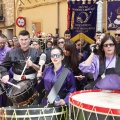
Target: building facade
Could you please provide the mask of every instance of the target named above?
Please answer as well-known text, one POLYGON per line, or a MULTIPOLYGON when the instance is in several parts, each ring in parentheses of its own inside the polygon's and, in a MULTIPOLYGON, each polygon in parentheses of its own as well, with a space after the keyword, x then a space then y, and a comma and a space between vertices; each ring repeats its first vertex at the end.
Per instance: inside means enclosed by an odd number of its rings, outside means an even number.
MULTIPOLYGON (((64 36, 64 32, 67 28, 67 17, 68 7, 67 0, 0 0, 0 6, 1 4, 0 11, 0 17, 3 16, 3 18, 4 19, 0 18, 0 33, 6 34, 9 39, 11 39, 13 35, 18 35, 19 31, 25 29, 29 31, 32 38, 38 32, 43 32, 45 36, 47 33, 51 33, 54 35, 58 32, 60 37, 64 36), (19 23, 20 21, 22 25, 23 23, 24 25, 24 21, 21 21, 17 18, 21 17, 24 18, 25 22, 26 23, 24 27, 21 27, 16 24, 21 24, 19 23)), ((106 30, 106 9, 107 11, 106 5, 107 1, 105 0, 103 2, 103 19, 102 26, 103 24, 103 29, 106 30)), ((111 34, 115 32, 114 31, 110 31, 111 34)))

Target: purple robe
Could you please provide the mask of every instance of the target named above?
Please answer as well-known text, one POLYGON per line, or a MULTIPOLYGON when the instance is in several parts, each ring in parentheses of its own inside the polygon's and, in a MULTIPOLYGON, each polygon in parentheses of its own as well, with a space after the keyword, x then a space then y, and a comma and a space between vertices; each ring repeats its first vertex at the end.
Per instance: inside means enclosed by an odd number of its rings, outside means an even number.
MULTIPOLYGON (((50 92, 50 91, 52 88, 54 84, 58 78, 59 74, 60 76, 62 71, 64 67, 63 65, 58 71, 54 72, 53 66, 49 66, 45 68, 43 72, 43 76, 41 81, 39 85, 38 84, 37 89, 40 89, 44 87, 46 91, 50 92)), ((69 101, 69 97, 70 93, 74 92, 75 90, 76 92, 76 83, 74 75, 70 70, 65 80, 64 81, 64 82, 60 90, 60 92, 68 91, 65 97, 60 99, 64 99, 64 100, 68 106, 69 101)), ((42 105, 46 105, 46 101, 44 98, 41 103, 42 105)))
POLYGON ((2 49, 0 49, 0 63, 3 61, 7 53, 7 52, 11 50, 12 49, 6 46, 2 49))
MULTIPOLYGON (((105 78, 104 78, 100 80, 96 83, 95 88, 97 88, 107 90, 120 90, 120 76, 116 74, 108 74, 110 75, 105 75, 105 78)), ((100 65, 99 61, 99 57, 98 55, 94 55, 94 57, 92 61, 92 64, 91 65, 87 65, 83 62, 79 64, 79 69, 83 72, 87 73, 91 73, 93 74, 94 80, 96 80, 99 74, 99 63, 100 65)), ((106 57, 106 59, 105 64, 107 69, 110 68, 115 68, 116 62, 116 56, 112 57, 114 58, 110 58, 106 57)))
MULTIPOLYGON (((1 64, 5 57, 7 53, 7 52, 11 50, 12 49, 6 46, 2 49, 0 49, 0 64, 1 64)), ((0 92, 0 107, 5 107, 6 106, 7 98, 6 93, 3 93, 1 90, 0 92)))

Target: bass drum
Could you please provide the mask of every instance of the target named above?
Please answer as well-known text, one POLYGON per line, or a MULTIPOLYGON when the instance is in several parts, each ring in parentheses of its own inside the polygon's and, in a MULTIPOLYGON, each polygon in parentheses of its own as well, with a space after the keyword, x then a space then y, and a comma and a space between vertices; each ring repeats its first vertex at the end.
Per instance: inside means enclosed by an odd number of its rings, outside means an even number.
POLYGON ((37 98, 38 92, 34 89, 35 87, 35 83, 31 80, 24 80, 19 82, 15 85, 20 86, 20 89, 16 88, 17 87, 12 87, 7 91, 7 95, 8 97, 12 102, 14 106, 19 106, 23 105, 21 106, 31 104, 35 98, 36 96, 37 98))
POLYGON ((45 106, 24 106, 16 107, 18 106, 12 107, 7 107, 1 108, 0 113, 0 119, 3 120, 68 120, 68 110, 67 106, 64 106, 56 107, 52 105, 51 105, 46 108, 43 107, 45 106))
POLYGON ((69 111, 69 120, 120 120, 120 91, 100 90, 82 90, 84 91, 79 91, 75 92, 70 95, 69 104, 70 102, 69 111))

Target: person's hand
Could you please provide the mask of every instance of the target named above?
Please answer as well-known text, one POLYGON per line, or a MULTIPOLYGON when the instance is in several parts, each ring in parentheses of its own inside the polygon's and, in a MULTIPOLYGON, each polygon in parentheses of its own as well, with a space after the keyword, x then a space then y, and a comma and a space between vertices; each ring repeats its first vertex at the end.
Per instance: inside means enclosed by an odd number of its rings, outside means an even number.
POLYGON ((92 44, 90 45, 90 49, 93 53, 96 48, 96 44, 92 44))
POLYGON ((78 54, 79 60, 82 58, 83 54, 81 53, 78 54))
POLYGON ((55 101, 56 104, 61 105, 65 105, 66 104, 64 100, 62 99, 58 100, 60 101, 55 101))
POLYGON ((42 72, 39 70, 37 74, 37 77, 42 77, 42 72))
POLYGON ((78 76, 74 76, 78 79, 77 80, 81 81, 84 77, 85 79, 85 76, 80 75, 78 76))
POLYGON ((33 63, 29 58, 26 62, 26 63, 28 67, 32 67, 33 63))
POLYGON ((1 80, 3 83, 7 83, 9 79, 9 75, 4 75, 6 76, 3 76, 1 80))

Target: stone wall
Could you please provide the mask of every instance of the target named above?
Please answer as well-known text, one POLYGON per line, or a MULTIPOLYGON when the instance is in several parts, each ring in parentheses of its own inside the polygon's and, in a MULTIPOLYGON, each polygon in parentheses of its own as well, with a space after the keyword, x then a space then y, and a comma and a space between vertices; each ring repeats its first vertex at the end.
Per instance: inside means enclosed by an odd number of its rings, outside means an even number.
POLYGON ((3 0, 4 8, 5 24, 5 26, 9 26, 13 24, 14 22, 14 0, 3 0))

